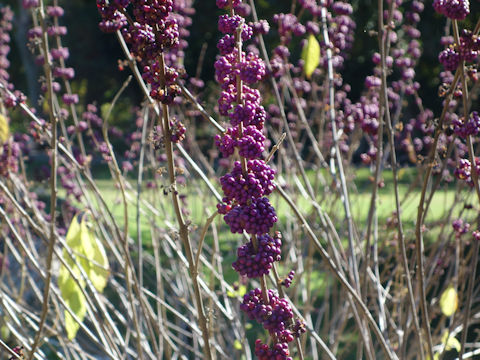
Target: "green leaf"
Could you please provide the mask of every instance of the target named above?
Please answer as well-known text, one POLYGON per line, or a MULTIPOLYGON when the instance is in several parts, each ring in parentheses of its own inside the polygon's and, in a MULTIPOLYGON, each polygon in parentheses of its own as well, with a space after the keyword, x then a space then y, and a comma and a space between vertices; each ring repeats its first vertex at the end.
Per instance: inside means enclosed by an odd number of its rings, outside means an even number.
POLYGON ((452 285, 449 285, 445 291, 442 294, 440 298, 439 302, 442 312, 445 316, 451 316, 454 314, 458 307, 458 295, 456 291, 453 287, 452 285))
POLYGON ((317 40, 313 34, 310 34, 306 43, 302 51, 301 57, 304 61, 304 72, 307 79, 310 79, 314 71, 318 66, 320 62, 320 46, 317 40))
POLYGON ((234 342, 234 348, 237 350, 242 350, 243 347, 241 342, 237 339, 234 342))
POLYGON ((0 114, 0 144, 4 143, 8 140, 9 136, 9 126, 7 118, 3 115, 0 114))
MULTIPOLYGON (((82 213, 75 216, 70 225, 66 238, 66 243, 73 253, 77 261, 97 291, 102 292, 108 282, 109 268, 108 260, 102 244, 98 242, 91 227, 86 218, 86 215, 82 213)), ((73 279, 65 266, 61 266, 58 278, 58 284, 62 297, 69 309, 73 312, 81 323, 86 315, 86 300, 82 291, 85 287, 86 283, 81 276, 81 270, 67 250, 63 249, 63 258, 74 274, 79 280, 78 284, 73 279)), ((80 325, 66 309, 64 312, 67 335, 71 341, 75 337, 80 325)))

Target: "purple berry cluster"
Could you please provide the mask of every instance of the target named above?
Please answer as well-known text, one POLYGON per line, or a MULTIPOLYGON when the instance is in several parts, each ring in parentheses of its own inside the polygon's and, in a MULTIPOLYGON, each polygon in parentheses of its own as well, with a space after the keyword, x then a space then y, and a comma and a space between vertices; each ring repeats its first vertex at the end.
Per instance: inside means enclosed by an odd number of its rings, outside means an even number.
POLYGON ((186 128, 184 124, 176 117, 173 117, 170 122, 171 136, 171 141, 175 143, 179 143, 180 142, 185 138, 186 128))
MULTIPOLYGON (((24 350, 23 346, 16 346, 12 349, 18 356, 19 357, 13 356, 12 356, 8 359, 10 360, 14 360, 20 357, 20 359, 24 359, 24 355, 25 356, 23 349, 24 350)), ((24 4, 25 2, 25 0, 24 0, 24 4)), ((31 1, 33 0, 28 0, 31 1)))
POLYGON ((455 134, 464 139, 465 139, 469 136, 473 136, 477 135, 480 131, 480 117, 477 111, 473 111, 470 115, 467 121, 464 121, 464 119, 455 117, 452 121, 452 126, 453 124, 455 134))
POLYGON ((247 162, 247 167, 245 175, 239 160, 235 162, 232 172, 223 176, 220 180, 225 196, 223 200, 228 203, 235 201, 240 205, 247 205, 254 200, 270 194, 275 189, 274 180, 275 171, 271 168, 262 160, 251 160, 247 162))
POLYGON ((7 57, 10 51, 10 36, 9 34, 12 28, 13 13, 9 7, 4 7, 0 9, 0 81, 4 86, 8 86, 9 75, 7 70, 9 67, 10 63, 7 57))
POLYGON ((279 340, 279 343, 287 343, 293 341, 294 337, 289 325, 293 318, 294 317, 293 312, 287 300, 279 297, 273 290, 268 290, 268 303, 265 302, 261 289, 256 288, 245 294, 242 304, 240 306, 241 310, 246 313, 250 320, 255 320, 263 325, 264 328, 275 338, 279 340))
POLYGON ((77 201, 81 201, 82 192, 81 190, 75 181, 75 174, 72 168, 68 168, 63 166, 58 167, 58 172, 62 186, 66 191, 68 195, 73 196, 77 201))
MULTIPOLYGON (((233 171, 221 178, 222 187, 225 194, 224 204, 219 204, 218 208, 233 233, 242 233, 245 229, 247 233, 259 235, 268 233, 277 219, 275 211, 265 196, 270 194, 274 189, 273 179, 275 172, 263 160, 259 160, 264 150, 265 137, 262 132, 266 114, 261 102, 259 90, 249 87, 262 79, 266 75, 265 64, 256 54, 250 52, 246 53, 235 47, 237 35, 242 42, 251 38, 253 30, 240 15, 233 13, 220 16, 218 26, 224 37, 220 40, 220 44, 231 43, 231 47, 220 47, 221 56, 215 61, 216 78, 222 89, 222 93, 218 102, 220 114, 229 117, 231 126, 227 128, 224 134, 216 137, 215 142, 224 157, 232 156, 237 148, 241 158, 250 160, 243 166, 240 161, 235 163, 233 171)), ((220 8, 228 7, 230 3, 216 2, 220 8)), ((233 2, 232 7, 241 4, 233 2)))
POLYGON ((460 20, 464 20, 470 12, 470 7, 469 0, 434 0, 433 5, 434 9, 439 13, 451 19, 460 20))
POLYGON ((0 148, 0 177, 7 178, 12 174, 17 173, 19 168, 20 147, 18 143, 14 141, 6 141, 0 148))
MULTIPOLYGON (((69 58, 70 53, 68 48, 61 46, 61 37, 67 34, 67 27, 58 25, 59 18, 63 17, 65 12, 63 8, 59 6, 46 6, 46 14, 53 25, 47 27, 46 31, 48 36, 52 39, 51 43, 52 45, 47 56, 52 68, 53 81, 52 84, 52 91, 58 94, 62 89, 60 81, 66 83, 75 77, 75 70, 71 67, 65 67, 65 61, 69 58)), ((28 39, 33 46, 40 44, 40 40, 42 36, 42 27, 36 26, 28 31, 28 39)), ((60 96, 64 104, 68 106, 78 104, 79 100, 78 94, 66 92, 60 96)), ((43 65, 45 62, 45 55, 40 48, 40 55, 37 56, 36 61, 37 65, 43 65)), ((67 110, 61 109, 59 115, 65 118, 69 115, 67 110)), ((43 92, 47 92, 47 84, 42 84, 41 89, 43 92)), ((27 8, 34 7, 33 2, 27 2, 27 8)))
POLYGON ((480 49, 480 41, 478 37, 474 35, 471 31, 464 29, 461 34, 459 38, 459 44, 453 44, 453 42, 447 42, 448 47, 441 52, 440 53, 438 58, 440 63, 444 66, 445 70, 450 71, 455 71, 462 60, 468 63, 475 61, 478 57, 480 49))
POLYGON ((177 49, 180 45, 178 20, 172 13, 174 6, 173 0, 158 0, 154 1, 140 0, 115 0, 107 2, 106 0, 97 0, 97 7, 102 17, 100 28, 106 32, 112 32, 120 30, 126 41, 130 46, 131 52, 143 67, 143 79, 151 85, 150 95, 155 99, 165 104, 171 104, 180 93, 180 88, 175 82, 179 74, 174 67, 166 67, 163 53, 168 49, 177 49), (128 6, 132 4, 133 20, 127 13, 128 6))
MULTIPOLYGON (((10 51, 10 32, 12 28, 13 13, 9 7, 4 7, 0 9, 0 83, 7 89, 14 90, 13 85, 9 83, 9 77, 8 70, 10 63, 7 57, 10 51)), ((25 139, 20 136, 6 138, 4 144, 0 139, 0 177, 8 178, 11 174, 18 173, 19 167, 19 159, 21 155, 21 141, 25 139)), ((18 102, 22 102, 26 99, 20 91, 14 91, 13 97, 6 92, 0 92, 0 110, 4 110, 3 104, 7 108, 14 107, 18 102)), ((0 116, 2 116, 4 121, 8 122, 9 120, 5 113, 0 112, 0 116)), ((28 136, 25 137, 28 141, 28 136)))
POLYGON ((10 51, 10 42, 11 40, 10 33, 12 29, 12 21, 14 15, 10 7, 6 6, 1 8, 0 9, 0 82, 4 87, 13 92, 13 95, 9 93, 0 90, 1 101, 2 101, 6 108, 11 108, 17 105, 17 104, 25 101, 25 96, 19 91, 14 89, 13 84, 9 83, 9 76, 8 69, 10 65, 10 62, 7 57, 10 51))
POLYGON ((459 54, 452 47, 448 47, 441 52, 440 53, 438 57, 439 62, 444 66, 445 70, 450 71, 455 71, 460 63, 461 60, 459 54))
POLYGON ((470 231, 470 225, 468 222, 464 222, 463 219, 459 219, 461 218, 457 219, 452 222, 452 226, 455 232, 455 236, 458 237, 460 237, 470 231))
POLYGON ((237 249, 237 259, 231 266, 241 275, 250 278, 257 278, 268 273, 272 267, 274 261, 281 261, 281 235, 277 232, 274 238, 266 234, 262 235, 258 237, 258 247, 256 252, 251 240, 237 249))
POLYGON ((289 288, 292 282, 295 275, 295 271, 293 270, 291 270, 286 278, 282 281, 282 285, 286 287, 287 288, 289 288))
POLYGON ((474 239, 474 240, 479 241, 480 241, 480 231, 476 230, 475 231, 474 230, 472 234, 474 239))
MULTIPOLYGON (((260 235, 268 233, 278 219, 275 210, 266 197, 263 197, 258 199, 252 200, 248 205, 237 205, 233 207, 225 214, 224 219, 229 226, 232 233, 237 233, 241 234, 245 231, 250 234, 255 235, 260 235)), ((224 214, 223 208, 225 208, 222 204, 218 206, 220 213, 224 214)), ((226 206, 227 210, 230 206, 226 206)))
MULTIPOLYGON (((469 160, 465 159, 460 159, 458 165, 454 171, 454 174, 457 179, 465 181, 469 186, 473 187, 474 185, 473 180, 471 176, 471 164, 469 160)), ((475 168, 478 175, 480 175, 480 161, 478 158, 475 160, 476 164, 475 168)))
POLYGON ((255 345, 255 354, 259 360, 292 360, 292 357, 290 357, 288 346, 286 343, 277 343, 270 348, 267 344, 263 344, 261 340, 257 338, 255 345))
MULTIPOLYGON (((217 27, 224 35, 217 44, 221 54, 215 63, 216 78, 222 90, 218 103, 218 110, 220 114, 229 118, 230 124, 224 133, 215 138, 216 145, 225 158, 237 153, 241 161, 235 161, 232 171, 221 177, 220 182, 225 196, 217 207, 232 233, 247 233, 251 235, 250 241, 237 249, 237 260, 231 265, 240 275, 250 278, 257 278, 268 274, 276 261, 281 261, 281 235, 277 232, 273 237, 268 235, 277 219, 275 210, 267 198, 275 188, 274 179, 275 171, 262 159, 266 140, 263 129, 267 114, 261 103, 260 92, 250 86, 266 77, 266 68, 264 62, 252 51, 242 52, 242 42, 249 40, 254 33, 265 33, 269 28, 265 21, 247 25, 243 17, 245 8, 241 1, 217 0, 217 7, 230 10, 228 14, 220 16, 217 27)), ((288 301, 279 297, 273 290, 264 288, 251 290, 244 298, 241 307, 251 320, 259 321, 271 334, 274 344, 270 347, 257 340, 255 353, 259 359, 290 359, 288 345, 294 338, 291 328, 293 321, 293 313, 288 301)), ((305 32, 303 25, 296 30, 305 32)))
POLYGON ((173 11, 170 15, 176 22, 178 25, 179 40, 177 46, 171 48, 165 55, 165 60, 166 64, 172 67, 180 69, 183 68, 183 62, 185 55, 185 50, 188 46, 187 38, 189 37, 190 33, 188 27, 192 24, 192 20, 191 16, 195 14, 195 10, 193 7, 193 0, 177 0, 173 2, 173 11))

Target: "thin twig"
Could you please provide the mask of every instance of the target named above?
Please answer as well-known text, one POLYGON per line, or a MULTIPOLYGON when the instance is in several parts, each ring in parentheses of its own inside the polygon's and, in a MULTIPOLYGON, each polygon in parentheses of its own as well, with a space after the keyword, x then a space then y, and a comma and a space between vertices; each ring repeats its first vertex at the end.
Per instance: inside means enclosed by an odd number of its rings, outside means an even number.
POLYGON ((345 288, 355 301, 363 315, 367 320, 379 340, 383 350, 388 359, 398 359, 396 355, 392 352, 379 328, 368 309, 359 296, 356 290, 350 285, 346 279, 340 272, 330 256, 321 244, 308 223, 300 212, 298 208, 281 187, 277 187, 276 190, 287 203, 303 226, 307 235, 313 243, 315 247, 328 267, 338 280, 343 287, 345 288))
POLYGON ((202 249, 205 237, 208 230, 208 229, 214 220, 217 215, 220 213, 216 212, 209 216, 204 226, 200 235, 200 237, 197 252, 195 258, 195 268, 198 270, 200 256, 202 249))
POLYGON ((286 136, 286 135, 285 131, 281 136, 277 143, 273 146, 270 152, 265 161, 267 163, 271 160, 276 152, 280 147, 284 140, 286 136))
POLYGON ((427 341, 428 353, 431 359, 433 359, 433 345, 430 328, 425 289, 424 251, 423 234, 423 223, 425 215, 424 208, 427 188, 435 160, 438 142, 441 133, 443 128, 443 124, 453 92, 456 87, 460 74, 460 70, 457 69, 453 80, 444 103, 444 107, 437 126, 435 130, 434 140, 428 156, 426 170, 423 183, 417 212, 416 227, 415 231, 416 239, 415 249, 416 251, 417 269, 416 273, 419 287, 420 304, 422 312, 422 325, 427 337, 427 341))
MULTIPOLYGON (((207 360, 212 359, 212 353, 210 345, 210 339, 207 322, 203 305, 202 297, 198 280, 198 272, 195 266, 193 254, 188 227, 184 220, 180 206, 177 188, 172 141, 171 138, 172 134, 170 126, 169 110, 167 105, 162 104, 163 127, 165 148, 167 159, 167 165, 170 185, 169 190, 171 193, 172 200, 179 228, 179 234, 184 246, 189 266, 189 270, 194 289, 195 300, 199 324, 201 329, 204 343, 203 346, 204 355, 207 360)), ((161 74, 162 78, 165 79, 165 66, 163 52, 160 56, 161 74)))
MULTIPOLYGON (((474 247, 474 260, 471 265, 472 269, 470 272, 469 286, 468 287, 463 326, 463 331, 461 339, 461 348, 459 356, 459 359, 462 360, 465 349, 465 345, 468 331, 468 323, 470 315, 471 305, 472 301, 473 285, 475 278, 476 270, 476 266, 478 258, 478 240, 474 239, 475 244, 474 247)), ((471 167, 471 175, 478 201, 480 202, 480 193, 479 178, 477 170, 476 160, 473 145, 472 137, 469 133, 467 136, 467 143, 468 151, 471 167)), ((463 120, 465 124, 469 118, 468 95, 468 86, 466 81, 465 66, 465 61, 463 60, 459 63, 461 80, 463 107, 463 120)), ((460 44, 458 21, 454 19, 452 22, 454 37, 456 44, 460 44)))
MULTIPOLYGON (((394 139, 394 133, 390 113, 390 108, 388 100, 387 85, 386 44, 389 38, 389 31, 384 32, 383 13, 383 0, 378 0, 379 9, 378 13, 379 31, 379 41, 381 60, 381 94, 383 113, 385 119, 390 149, 391 164, 393 175, 395 199, 398 235, 400 243, 402 263, 407 284, 408 294, 409 301, 411 308, 415 330, 419 343, 420 359, 424 359, 423 339, 419 323, 413 290, 406 249, 406 245, 401 216, 401 211, 398 178, 397 163, 394 139)), ((380 165, 377 160, 377 177, 380 165)), ((378 184, 376 182, 373 187, 377 188, 378 184)), ((383 124, 383 119, 380 119, 380 124, 383 124)), ((379 137, 384 136, 381 133, 379 137)), ((394 12, 391 9, 390 13, 394 12)))
POLYGON ((51 281, 52 275, 51 270, 55 241, 56 215, 57 197, 57 120, 54 108, 54 99, 52 66, 48 42, 47 27, 45 19, 45 10, 43 0, 40 0, 38 11, 38 15, 42 29, 42 50, 44 57, 44 72, 46 77, 47 87, 48 110, 49 114, 52 134, 50 143, 51 149, 51 165, 50 188, 50 234, 46 264, 46 276, 43 296, 42 311, 38 328, 28 359, 32 360, 39 345, 48 312, 49 301, 51 281))
POLYGON ((126 194, 125 183, 123 178, 112 146, 109 140, 108 131, 108 121, 117 102, 121 95, 131 82, 132 76, 130 75, 116 94, 111 103, 105 118, 102 129, 103 131, 103 136, 108 148, 112 163, 116 180, 120 187, 124 211, 123 210, 124 220, 124 233, 123 246, 125 261, 125 277, 130 304, 136 333, 137 349, 139 358, 144 359, 144 352, 141 339, 142 333, 140 326, 140 321, 135 304, 130 277, 134 267, 130 267, 128 243, 129 232, 128 209, 126 194))

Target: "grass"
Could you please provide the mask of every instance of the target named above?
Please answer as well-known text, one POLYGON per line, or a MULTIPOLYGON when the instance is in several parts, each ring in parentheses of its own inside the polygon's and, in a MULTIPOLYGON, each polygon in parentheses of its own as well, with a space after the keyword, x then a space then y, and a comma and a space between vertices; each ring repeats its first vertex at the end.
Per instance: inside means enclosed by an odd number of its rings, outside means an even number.
MULTIPOLYGON (((354 180, 349 182, 351 208, 356 225, 362 230, 366 223, 370 206, 372 186, 371 175, 367 168, 355 169, 354 180)), ((208 190, 204 184, 194 183, 184 187, 180 187, 180 194, 186 195, 186 207, 189 212, 188 216, 194 228, 203 226, 207 217, 216 211, 216 204, 212 196, 206 197, 208 190)), ((400 198, 404 199, 408 191, 408 196, 402 204, 402 219, 407 235, 409 230, 414 229, 417 213, 417 209, 420 197, 419 185, 409 192, 409 187, 416 177, 416 169, 400 169, 399 176, 399 188, 400 198)), ((396 209, 392 175, 391 171, 384 171, 382 175, 386 186, 378 190, 377 208, 378 222, 383 225, 396 209)), ((455 199, 455 190, 444 186, 438 190, 433 199, 425 222, 426 224, 438 222, 445 218, 455 199)), ((99 179, 97 184, 110 209, 123 227, 123 206, 120 192, 114 185, 111 179, 99 179)), ((337 224, 342 222, 344 217, 344 211, 342 203, 338 197, 329 196, 324 199, 317 197, 317 201, 322 207, 337 224)), ((168 203, 162 200, 166 208, 161 208, 162 216, 155 217, 155 225, 161 227, 168 227, 176 225, 173 212, 168 203), (170 222, 165 222, 165 218, 170 218, 170 222)), ((277 211, 280 224, 284 224, 288 217, 292 216, 288 205, 274 193, 270 198, 277 211)), ((135 192, 131 191, 128 212, 129 232, 133 239, 137 237, 136 221, 135 192)), ((296 204, 305 215, 311 213, 313 207, 310 200, 305 196, 300 195, 295 200, 296 204)), ((142 228, 142 236, 146 245, 150 242, 150 225, 146 216, 142 216, 141 224, 142 228)), ((143 189, 142 198, 154 201, 155 196, 165 197, 161 190, 155 193, 150 189, 143 189)), ((230 243, 235 237, 227 231, 222 233, 221 244, 230 243)), ((316 174, 311 170, 308 174, 313 183, 316 174)), ((188 182, 196 182, 189 178, 188 182)), ((453 212, 458 214, 459 208, 453 212)), ((132 185, 135 186, 135 181, 131 181, 132 185)))

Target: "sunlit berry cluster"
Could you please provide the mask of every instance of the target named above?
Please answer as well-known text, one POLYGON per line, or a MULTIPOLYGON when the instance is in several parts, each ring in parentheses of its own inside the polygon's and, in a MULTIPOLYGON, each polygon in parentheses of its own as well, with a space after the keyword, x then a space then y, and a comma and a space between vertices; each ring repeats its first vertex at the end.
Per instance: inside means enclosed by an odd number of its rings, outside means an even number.
POLYGON ((467 63, 472 62, 478 58, 480 47, 480 41, 478 37, 468 30, 463 30, 459 38, 459 44, 453 44, 453 42, 448 43, 448 47, 441 52, 440 53, 438 58, 440 62, 444 67, 448 71, 455 71, 462 60, 467 63))
MULTIPOLYGON (((264 145, 265 137, 262 132, 264 122, 266 117, 264 109, 261 105, 261 100, 259 91, 249 86, 265 77, 265 66, 262 60, 256 55, 252 53, 246 53, 234 47, 222 52, 215 64, 216 78, 223 89, 218 103, 220 114, 229 117, 231 126, 223 134, 216 137, 215 142, 224 156, 232 156, 237 148, 240 155, 249 160, 243 170, 240 162, 236 162, 232 173, 223 176, 221 180, 223 190, 225 194, 224 203, 219 205, 219 211, 225 215, 225 220, 233 233, 241 233, 245 230, 248 234, 265 235, 277 220, 275 211, 265 196, 271 193, 274 189, 273 180, 274 172, 264 161, 259 159, 265 149, 264 145)), ((220 30, 224 35, 233 39, 232 45, 236 43, 235 36, 240 35, 242 41, 248 40, 252 35, 252 29, 240 15, 221 15, 218 25, 220 30)), ((223 8, 228 5, 220 2, 218 5, 223 8)))
POLYGON ((232 172, 223 176, 220 180, 225 197, 224 198, 224 202, 231 202, 235 201, 240 205, 247 205, 254 200, 270 194, 274 190, 275 186, 273 182, 275 171, 268 166, 263 160, 251 160, 247 162, 246 174, 243 170, 240 162, 236 161, 232 172))
MULTIPOLYGON (((467 159, 460 159, 457 167, 454 171, 454 174, 457 179, 465 181, 469 186, 473 187, 474 185, 473 180, 471 176, 471 164, 469 160, 467 159)), ((480 174, 480 160, 476 158, 475 162, 476 162, 475 166, 476 172, 479 176, 480 174)))
MULTIPOLYGON (((231 265, 240 275, 250 278, 257 278, 268 274, 276 261, 281 261, 281 235, 277 232, 273 237, 268 234, 277 220, 277 215, 267 196, 275 189, 274 179, 275 171, 262 159, 266 140, 263 129, 267 114, 261 103, 260 92, 251 86, 266 77, 266 66, 256 53, 242 51, 242 42, 249 40, 254 33, 264 33, 269 30, 266 21, 248 25, 242 16, 245 9, 241 1, 217 0, 217 6, 229 10, 228 14, 220 16, 217 27, 224 35, 217 44, 221 55, 215 63, 215 76, 222 90, 218 103, 219 114, 229 118, 229 125, 223 134, 216 137, 215 142, 223 157, 229 157, 237 153, 241 161, 235 161, 232 171, 221 177, 220 181, 224 195, 222 203, 218 204, 218 211, 222 214, 232 233, 249 233, 251 240, 237 249, 237 260, 231 265)), ((271 334, 274 344, 270 346, 257 341, 255 353, 259 359, 290 359, 288 345, 294 337, 289 327, 293 324, 293 313, 288 301, 279 297, 273 290, 254 289, 245 296, 240 308, 252 319, 260 322, 271 334), (263 299, 268 299, 266 304, 263 299)))
POLYGON ((455 134, 464 139, 469 135, 473 136, 477 135, 480 131, 480 117, 477 111, 473 111, 470 115, 466 121, 462 118, 454 118, 452 121, 452 125, 454 126, 454 130, 455 134))
POLYGON ((165 66, 163 54, 167 49, 176 49, 180 46, 178 18, 172 14, 174 7, 174 0, 157 0, 153 1, 141 0, 112 0, 108 2, 104 0, 97 0, 97 7, 102 17, 100 28, 106 32, 120 31, 128 44, 133 55, 139 61, 143 68, 143 79, 151 85, 150 95, 155 99, 165 104, 171 104, 180 93, 180 88, 175 82, 178 76, 177 71, 172 67, 165 66), (132 5, 131 14, 129 12, 129 5, 132 5))
POLYGON ((433 5, 434 9, 439 13, 451 19, 461 20, 465 19, 470 12, 469 0, 434 0, 433 5))

